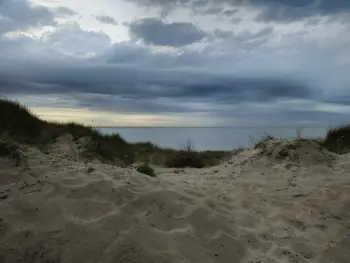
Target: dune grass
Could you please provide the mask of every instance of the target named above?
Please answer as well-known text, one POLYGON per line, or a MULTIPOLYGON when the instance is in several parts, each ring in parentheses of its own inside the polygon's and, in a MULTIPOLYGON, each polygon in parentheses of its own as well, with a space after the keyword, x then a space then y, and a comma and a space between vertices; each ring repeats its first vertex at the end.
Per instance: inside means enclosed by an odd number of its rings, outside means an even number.
POLYGON ((202 168, 208 166, 213 166, 217 164, 226 157, 229 157, 228 153, 224 151, 196 151, 193 144, 191 140, 188 140, 185 146, 181 149, 177 151, 173 151, 171 154, 170 152, 166 161, 166 166, 170 167, 179 168, 191 167, 196 168, 202 168))
POLYGON ((221 159, 229 155, 229 152, 221 151, 214 151, 198 152, 191 148, 187 148, 182 150, 168 149, 161 148, 149 142, 129 143, 122 138, 119 134, 106 135, 94 128, 75 123, 66 123, 48 122, 40 119, 27 108, 17 102, 0 98, 0 135, 6 136, 17 142, 36 146, 43 149, 48 145, 55 142, 59 136, 70 133, 75 141, 83 137, 88 137, 89 141, 85 147, 87 149, 81 154, 86 158, 92 159, 97 158, 103 162, 112 163, 123 165, 129 165, 135 162, 150 162, 161 166, 176 167, 198 167, 211 166, 219 163, 221 159))
POLYGON ((333 152, 335 152, 339 154, 342 154, 350 152, 350 125, 343 125, 335 127, 334 127, 328 130, 328 131, 324 139, 319 142, 321 146, 322 146, 333 152))
MULTIPOLYGON (((136 162, 149 163, 161 166, 178 168, 189 167, 200 168, 219 164, 223 159, 228 158, 232 153, 228 151, 196 151, 190 140, 181 150, 161 148, 149 142, 130 143, 126 141, 118 134, 106 135, 94 128, 75 123, 61 123, 44 121, 40 119, 27 108, 17 102, 0 98, 0 135, 4 138, 9 138, 15 142, 33 145, 43 149, 47 146, 56 141, 59 136, 70 133, 75 141, 83 137, 88 137, 89 139, 82 156, 89 159, 97 158, 103 162, 124 165, 129 165, 136 162)), ((341 154, 350 152, 350 125, 344 125, 331 128, 324 138, 316 140, 321 146, 333 152, 341 154)), ((258 148, 262 146, 264 141, 273 138, 267 135, 254 145, 258 148)), ((6 148, 2 147, 4 152, 7 152, 6 148)))

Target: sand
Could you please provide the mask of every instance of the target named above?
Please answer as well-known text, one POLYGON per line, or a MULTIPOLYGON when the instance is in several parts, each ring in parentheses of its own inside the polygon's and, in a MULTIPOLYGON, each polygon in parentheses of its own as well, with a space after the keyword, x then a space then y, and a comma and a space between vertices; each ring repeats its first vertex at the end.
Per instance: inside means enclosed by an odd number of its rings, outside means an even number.
POLYGON ((231 159, 215 167, 202 169, 181 169, 155 168, 158 178, 152 178, 137 172, 133 167, 123 168, 103 164, 97 161, 85 163, 81 158, 77 161, 78 149, 69 136, 64 136, 45 153, 33 148, 20 145, 21 164, 15 168, 15 161, 4 157, 0 158, 0 263, 7 263, 157 263, 179 262, 188 263, 289 263, 306 262, 311 263, 350 262, 350 155, 336 155, 319 148, 315 143, 304 141, 268 141, 260 148, 235 152, 231 159))

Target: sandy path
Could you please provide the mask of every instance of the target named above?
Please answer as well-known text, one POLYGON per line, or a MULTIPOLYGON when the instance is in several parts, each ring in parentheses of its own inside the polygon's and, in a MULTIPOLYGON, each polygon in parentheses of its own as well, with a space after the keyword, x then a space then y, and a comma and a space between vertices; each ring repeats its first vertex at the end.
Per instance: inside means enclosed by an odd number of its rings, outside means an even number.
POLYGON ((319 164, 287 166, 285 162, 273 162, 267 158, 254 159, 259 150, 246 150, 220 166, 206 169, 184 169, 180 170, 157 168, 157 178, 151 178, 138 173, 131 168, 126 169, 95 163, 89 163, 90 171, 82 163, 78 169, 73 154, 63 147, 46 155, 34 149, 26 149, 27 165, 14 169, 10 160, 0 159, 0 182, 0 262, 51 263, 95 262, 104 263, 151 263, 155 262, 218 263, 239 262, 261 263, 332 262, 343 263, 350 262, 350 156, 338 157, 333 166, 319 164))

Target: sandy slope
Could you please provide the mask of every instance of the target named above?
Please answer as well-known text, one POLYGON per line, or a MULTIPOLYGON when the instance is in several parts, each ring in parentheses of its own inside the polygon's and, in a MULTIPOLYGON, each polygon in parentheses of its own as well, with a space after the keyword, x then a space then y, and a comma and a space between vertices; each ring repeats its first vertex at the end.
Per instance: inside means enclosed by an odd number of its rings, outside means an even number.
POLYGON ((33 148, 22 149, 26 160, 20 168, 13 168, 13 161, 0 158, 0 263, 55 263, 62 262, 79 263, 154 263, 161 262, 210 263, 248 262, 261 263, 313 262, 322 263, 334 262, 341 263, 350 262, 350 155, 335 156, 318 148, 316 144, 303 142, 299 143, 285 141, 268 143, 261 149, 247 149, 233 156, 231 160, 216 167, 205 169, 157 169, 158 178, 154 179, 138 173, 131 168, 126 169, 95 163, 77 165, 76 159, 77 150, 68 137, 59 141, 47 155, 33 148))

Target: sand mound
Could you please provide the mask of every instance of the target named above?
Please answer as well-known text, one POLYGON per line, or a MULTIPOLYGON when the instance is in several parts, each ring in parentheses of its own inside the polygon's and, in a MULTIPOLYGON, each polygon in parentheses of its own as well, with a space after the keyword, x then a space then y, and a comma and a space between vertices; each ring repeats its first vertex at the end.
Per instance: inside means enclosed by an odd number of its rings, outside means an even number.
POLYGON ((253 149, 244 149, 236 152, 229 161, 225 162, 226 166, 231 166, 260 167, 271 167, 282 166, 288 168, 302 165, 303 166, 326 166, 331 167, 338 157, 338 155, 329 151, 321 146, 315 141, 306 139, 283 140, 272 138, 268 138, 258 143, 253 149))
MULTIPOLYGON (((77 159, 64 156, 68 149, 66 144, 67 140, 63 138, 48 155, 34 148, 28 148, 25 153, 28 163, 26 170, 19 167, 0 168, 0 262, 13 263, 97 263, 225 263, 229 262, 246 263, 270 263, 289 262, 308 263, 349 262, 350 228, 350 178, 347 171, 342 168, 349 161, 343 158, 340 166, 319 169, 312 165, 306 166, 301 164, 298 173, 286 169, 275 172, 266 166, 254 167, 240 167, 226 164, 206 169, 184 169, 180 170, 156 168, 157 179, 139 173, 132 168, 122 168, 93 162, 89 163, 90 171, 83 165, 77 166, 77 159)), ((243 159, 258 155, 261 149, 250 149, 237 154, 234 158, 243 159)), ((304 153, 298 147, 297 154, 304 153)), ((282 142, 278 147, 285 147, 282 142)))
POLYGON ((284 140, 271 139, 267 139, 257 144, 255 148, 260 150, 259 155, 268 157, 274 160, 278 160, 307 165, 317 165, 322 164, 327 165, 331 165, 335 159, 335 155, 319 145, 319 144, 311 140, 306 139, 284 140))

